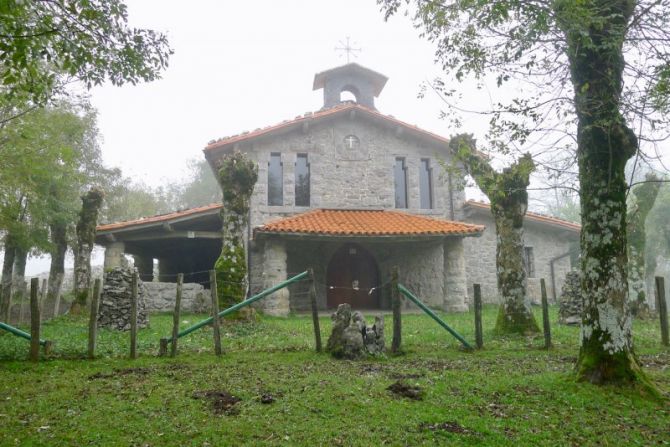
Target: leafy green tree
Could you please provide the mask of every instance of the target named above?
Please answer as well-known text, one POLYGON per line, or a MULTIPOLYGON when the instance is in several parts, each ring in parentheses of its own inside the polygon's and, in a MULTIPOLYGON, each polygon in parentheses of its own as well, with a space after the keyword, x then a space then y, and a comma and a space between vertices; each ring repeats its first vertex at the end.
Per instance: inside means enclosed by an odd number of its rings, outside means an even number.
MULTIPOLYGON (((504 104, 497 104, 490 117, 490 135, 504 147, 509 140, 525 145, 530 135, 547 127, 547 116, 556 116, 559 121, 576 122, 577 159, 581 209, 581 272, 584 301, 580 351, 577 367, 577 379, 597 383, 647 383, 633 352, 630 311, 628 305, 626 212, 627 185, 624 170, 627 161, 639 151, 638 138, 627 124, 634 116, 645 134, 666 126, 669 119, 658 110, 666 99, 668 73, 670 69, 670 15, 668 0, 590 0, 578 1, 511 0, 493 1, 467 0, 378 0, 388 17, 397 12, 404 3, 412 3, 414 19, 426 37, 437 44, 436 56, 448 77, 455 79, 493 77, 500 87, 513 80, 524 84, 523 94, 504 104), (626 74, 633 82, 623 83, 626 74)), ((441 84, 451 88, 451 79, 441 84)))
POLYGON ((5 94, 12 98, 19 98, 37 104, 44 104, 56 95, 63 92, 66 84, 74 78, 89 87, 100 84, 107 80, 116 85, 155 80, 167 65, 171 52, 165 35, 151 30, 128 27, 127 8, 123 0, 5 0, 0 3, 0 82, 4 87, 5 94))
POLYGON ((539 328, 533 315, 530 302, 526 295, 526 274, 523 263, 523 220, 528 208, 528 196, 527 189, 531 173, 535 168, 532 158, 527 154, 501 172, 495 171, 491 166, 476 150, 475 142, 471 135, 461 134, 451 138, 449 145, 455 160, 462 163, 466 173, 472 177, 478 186, 487 196, 491 204, 491 211, 496 229, 496 273, 498 288, 502 296, 502 300, 494 332, 501 334, 517 333, 522 334, 539 332, 539 328))

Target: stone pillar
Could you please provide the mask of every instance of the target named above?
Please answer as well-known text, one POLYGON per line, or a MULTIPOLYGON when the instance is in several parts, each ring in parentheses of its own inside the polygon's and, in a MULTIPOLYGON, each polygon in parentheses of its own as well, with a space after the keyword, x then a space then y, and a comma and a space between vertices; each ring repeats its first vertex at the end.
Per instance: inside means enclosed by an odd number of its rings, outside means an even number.
POLYGON ((444 246, 444 288, 445 292, 444 303, 444 310, 450 312, 468 312, 467 297, 467 284, 463 243, 463 238, 459 237, 450 237, 445 239, 444 246))
POLYGON ((124 264, 123 259, 125 248, 125 244, 122 242, 112 242, 106 246, 105 250, 104 261, 104 270, 107 271, 117 267, 120 267, 124 264))
MULTIPOLYGON (((287 256, 285 242, 280 239, 267 239, 264 244, 263 267, 263 290, 271 287, 287 279, 287 256)), ((289 303, 289 292, 288 288, 284 288, 261 300, 261 308, 266 314, 274 316, 287 316, 290 310, 289 303)))
POLYGON ((133 255, 134 264, 138 271, 140 278, 143 282, 153 282, 153 258, 139 255, 133 255))

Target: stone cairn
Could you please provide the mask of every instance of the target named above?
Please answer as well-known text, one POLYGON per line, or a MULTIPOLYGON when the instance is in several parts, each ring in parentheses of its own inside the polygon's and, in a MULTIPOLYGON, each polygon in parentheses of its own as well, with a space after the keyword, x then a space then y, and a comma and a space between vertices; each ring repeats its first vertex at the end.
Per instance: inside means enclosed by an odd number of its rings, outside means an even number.
MULTIPOLYGON (((105 327, 117 330, 130 330, 130 318, 132 287, 132 277, 136 270, 135 268, 129 268, 117 267, 107 272, 101 296, 98 315, 98 323, 99 327, 105 327)), ((141 280, 138 281, 137 328, 143 328, 147 326, 148 322, 148 317, 145 308, 145 304, 144 297, 145 293, 144 286, 141 280)))
POLYGON ((359 359, 369 355, 381 354, 385 352, 384 331, 384 318, 380 315, 375 317, 375 322, 372 326, 368 326, 363 315, 357 311, 352 313, 350 304, 340 304, 336 312, 332 315, 333 325, 332 331, 328 341, 326 350, 332 354, 335 358, 355 359, 359 359))
POLYGON ((569 325, 577 325, 581 324, 581 315, 583 304, 581 293, 580 278, 580 273, 574 270, 567 273, 559 301, 559 323, 569 325))

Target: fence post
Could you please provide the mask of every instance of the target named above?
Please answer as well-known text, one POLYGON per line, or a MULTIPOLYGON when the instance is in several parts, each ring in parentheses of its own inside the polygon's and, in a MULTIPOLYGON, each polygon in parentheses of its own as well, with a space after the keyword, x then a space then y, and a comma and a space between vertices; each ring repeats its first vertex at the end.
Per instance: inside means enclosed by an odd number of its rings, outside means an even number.
POLYGON ((220 334, 220 323, 218 314, 219 312, 217 291, 216 274, 215 270, 210 270, 210 285, 212 308, 212 314, 213 318, 212 322, 214 342, 215 353, 219 357, 222 353, 221 341, 220 334))
POLYGON ((316 352, 322 352, 322 345, 317 305, 316 294, 314 271, 311 267, 308 271, 309 273, 309 291, 311 307, 313 324, 315 339, 316 352))
POLYGON ((544 343, 544 349, 548 349, 552 348, 551 333, 549 315, 549 308, 545 281, 544 277, 540 279, 541 293, 541 298, 543 321, 544 343))
POLYGON ((95 358, 95 352, 97 332, 97 317, 102 286, 102 282, 100 278, 95 278, 93 293, 91 300, 90 310, 88 346, 87 356, 90 360, 95 358))
POLYGON ((474 298, 474 303, 475 329, 475 343, 477 349, 483 349, 483 339, 482 316, 482 305, 481 288, 480 284, 473 284, 474 298))
POLYGON ((182 272, 177 275, 177 281, 176 294, 175 307, 173 317, 173 321, 172 340, 170 356, 175 357, 177 353, 178 336, 179 330, 180 313, 180 309, 182 297, 183 280, 184 276, 182 272))
POLYGON ((132 277, 131 288, 131 298, 130 321, 130 359, 136 359, 137 355, 136 349, 137 339, 137 313, 138 291, 138 281, 139 273, 135 270, 132 277))
POLYGON ((38 295, 39 289, 39 278, 31 278, 30 298, 31 320, 31 330, 30 353, 29 357, 31 361, 37 362, 39 360, 40 338, 40 318, 39 299, 38 295))
POLYGON ((664 284, 664 277, 655 277, 656 291, 657 304, 660 321, 661 333, 661 341, 663 346, 669 346, 668 315, 666 298, 664 284))
POLYGON ((63 273, 58 273, 56 277, 56 282, 57 280, 56 286, 55 301, 54 305, 53 318, 59 317, 60 309, 61 292, 63 280, 63 273))
POLYGON ((42 279, 40 293, 40 298, 39 302, 40 308, 40 318, 43 318, 45 312, 44 312, 46 300, 48 283, 46 278, 42 279))
POLYGON ((399 271, 398 266, 393 266, 391 273, 391 294, 393 317, 393 335, 391 349, 391 353, 398 353, 400 352, 402 337, 401 308, 402 304, 399 289, 398 291, 399 271))

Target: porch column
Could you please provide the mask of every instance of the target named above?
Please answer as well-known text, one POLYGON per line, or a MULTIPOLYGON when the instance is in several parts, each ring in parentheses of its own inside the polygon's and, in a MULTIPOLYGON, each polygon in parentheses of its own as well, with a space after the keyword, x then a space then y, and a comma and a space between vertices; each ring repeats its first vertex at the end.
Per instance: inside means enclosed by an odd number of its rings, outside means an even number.
POLYGON ((444 310, 450 312, 468 312, 467 297, 467 285, 463 242, 463 238, 459 237, 447 237, 444 243, 444 288, 445 292, 444 303, 444 310))
MULTIPOLYGON (((265 242, 264 246, 263 263, 263 288, 266 289, 275 285, 287 279, 287 256, 285 243, 282 239, 268 238, 265 242)), ((287 316, 290 310, 289 301, 289 292, 288 288, 284 288, 261 300, 261 305, 262 309, 266 314, 274 316, 287 316)))
POLYGON ((121 267, 123 264, 123 258, 125 250, 125 244, 122 242, 112 242, 105 247, 104 264, 104 270, 107 271, 117 267, 121 267))
POLYGON ((145 256, 137 255, 132 256, 134 260, 134 264, 138 271, 140 278, 143 282, 151 282, 153 279, 153 258, 145 256))

